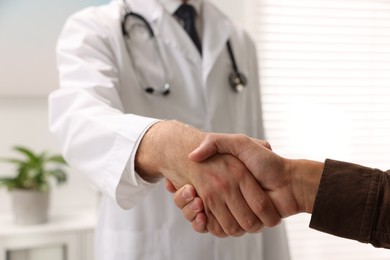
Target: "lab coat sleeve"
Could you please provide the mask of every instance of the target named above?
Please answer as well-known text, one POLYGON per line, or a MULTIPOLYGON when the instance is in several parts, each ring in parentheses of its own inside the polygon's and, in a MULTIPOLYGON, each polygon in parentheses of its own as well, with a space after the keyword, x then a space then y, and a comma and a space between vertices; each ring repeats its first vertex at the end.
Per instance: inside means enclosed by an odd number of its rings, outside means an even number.
POLYGON ((157 119, 143 117, 132 114, 125 114, 118 91, 120 83, 118 79, 118 64, 113 53, 113 40, 108 30, 101 23, 105 22, 98 19, 94 9, 89 9, 76 14, 68 19, 60 36, 57 46, 57 59, 59 72, 60 88, 52 93, 49 98, 49 122, 51 131, 60 139, 64 157, 70 165, 87 176, 88 180, 101 191, 116 201, 119 206, 125 209, 129 209, 139 203, 157 185, 143 180, 134 170, 134 161, 137 148, 144 134, 151 125, 158 121, 157 119))

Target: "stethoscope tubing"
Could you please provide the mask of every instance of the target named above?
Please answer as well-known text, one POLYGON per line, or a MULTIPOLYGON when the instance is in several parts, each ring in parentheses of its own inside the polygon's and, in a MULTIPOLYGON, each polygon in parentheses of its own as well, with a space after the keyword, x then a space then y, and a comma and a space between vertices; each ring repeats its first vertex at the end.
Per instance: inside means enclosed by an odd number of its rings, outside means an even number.
POLYGON ((239 72, 237 65, 234 53, 233 52, 231 45, 230 40, 228 40, 226 45, 227 47, 228 53, 230 58, 232 62, 233 69, 238 75, 238 70, 239 72))
POLYGON ((155 37, 154 32, 151 27, 149 23, 144 17, 139 14, 132 12, 127 12, 124 17, 121 25, 123 37, 124 36, 131 37, 126 29, 126 20, 131 16, 133 16, 139 19, 143 22, 147 29, 151 38, 153 38, 155 37))

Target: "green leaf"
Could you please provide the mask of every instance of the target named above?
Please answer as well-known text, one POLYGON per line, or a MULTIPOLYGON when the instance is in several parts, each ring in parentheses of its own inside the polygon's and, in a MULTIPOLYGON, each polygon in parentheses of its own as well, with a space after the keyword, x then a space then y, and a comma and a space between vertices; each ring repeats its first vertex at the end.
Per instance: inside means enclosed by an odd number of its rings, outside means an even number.
POLYGON ((45 152, 37 153, 26 147, 20 146, 16 146, 12 148, 22 154, 26 157, 21 159, 15 158, 2 158, 0 161, 14 164, 17 166, 15 178, 5 178, 1 179, 0 186, 3 186, 12 189, 16 187, 18 188, 34 190, 47 191, 50 189, 50 178, 52 178, 59 184, 65 183, 67 179, 67 174, 65 170, 59 167, 67 164, 62 156, 57 154, 51 155, 45 152), (58 166, 57 169, 53 167, 58 166))
POLYGON ((56 179, 57 183, 58 184, 62 184, 66 182, 67 178, 66 173, 63 169, 57 168, 58 169, 49 170, 48 173, 56 179))
POLYGON ((62 164, 67 164, 63 157, 60 155, 55 155, 50 157, 45 161, 50 162, 52 162, 62 164))
POLYGON ((17 181, 13 178, 0 178, 0 186, 5 186, 8 190, 12 190, 14 188, 18 186, 17 181))
POLYGON ((47 158, 47 153, 45 152, 43 152, 39 155, 37 155, 37 163, 40 165, 42 165, 46 162, 47 158))
POLYGON ((4 177, 0 178, 0 183, 7 183, 15 180, 14 179, 14 178, 7 177, 4 177))
POLYGON ((39 159, 40 158, 36 155, 28 148, 20 146, 15 146, 13 149, 23 154, 32 162, 37 162, 39 159))

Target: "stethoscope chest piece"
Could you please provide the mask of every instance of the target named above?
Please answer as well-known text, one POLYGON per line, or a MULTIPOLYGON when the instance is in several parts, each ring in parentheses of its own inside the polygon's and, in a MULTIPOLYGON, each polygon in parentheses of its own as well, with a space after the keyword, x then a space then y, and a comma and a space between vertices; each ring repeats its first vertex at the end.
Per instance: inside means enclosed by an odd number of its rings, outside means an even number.
POLYGON ((244 89, 244 88, 247 84, 247 79, 244 74, 243 74, 239 71, 235 57, 232 48, 230 41, 229 39, 227 42, 227 48, 232 64, 233 71, 230 73, 229 78, 229 82, 231 86, 236 93, 241 93, 244 89))
POLYGON ((240 72, 232 72, 229 76, 229 82, 233 90, 238 93, 241 93, 244 89, 247 83, 247 80, 245 76, 240 72))

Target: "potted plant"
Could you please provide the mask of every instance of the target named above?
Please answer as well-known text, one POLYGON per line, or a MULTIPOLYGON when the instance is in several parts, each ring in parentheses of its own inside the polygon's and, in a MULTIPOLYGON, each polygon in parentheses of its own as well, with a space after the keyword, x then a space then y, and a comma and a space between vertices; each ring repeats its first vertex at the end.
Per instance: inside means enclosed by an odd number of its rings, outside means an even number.
POLYGON ((19 158, 0 158, 0 162, 10 163, 16 166, 15 176, 11 177, 4 177, 0 178, 0 187, 6 187, 11 193, 14 217, 17 224, 34 224, 43 223, 48 220, 49 194, 51 185, 54 180, 59 184, 65 183, 67 174, 63 167, 67 164, 61 155, 51 155, 45 152, 41 153, 36 153, 26 147, 16 146, 12 148, 22 156, 19 158))

